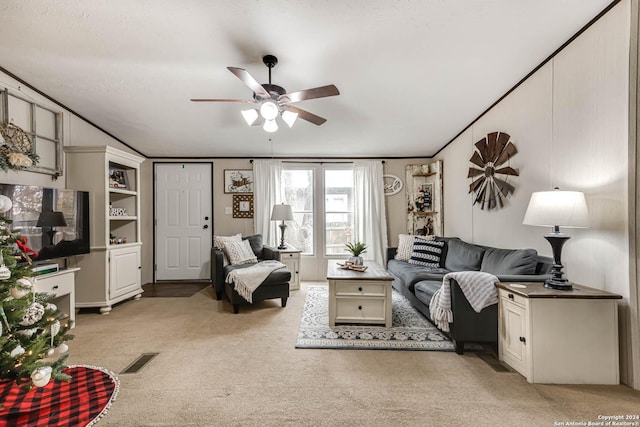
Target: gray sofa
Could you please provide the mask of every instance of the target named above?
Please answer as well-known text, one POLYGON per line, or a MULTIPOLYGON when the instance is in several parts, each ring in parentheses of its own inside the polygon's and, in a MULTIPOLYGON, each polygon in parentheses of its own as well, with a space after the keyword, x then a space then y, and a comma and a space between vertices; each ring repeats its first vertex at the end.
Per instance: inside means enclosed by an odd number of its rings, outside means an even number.
MULTIPOLYGON (((441 287, 443 278, 446 273, 456 271, 481 271, 493 274, 502 282, 541 282, 548 278, 553 261, 551 258, 538 255, 534 249, 502 249, 468 243, 458 238, 444 238, 437 237, 436 241, 444 241, 439 266, 431 268, 413 264, 407 261, 394 259, 397 248, 388 248, 387 269, 394 276, 393 287, 400 292, 423 314, 431 321, 429 305, 434 293, 441 287)), ((465 297, 457 282, 451 281, 451 302, 453 314, 453 322, 448 333, 455 345, 455 349, 458 354, 463 354, 465 342, 490 343, 496 350, 498 328, 497 321, 498 315, 497 304, 484 308, 480 313, 476 313, 465 297)))

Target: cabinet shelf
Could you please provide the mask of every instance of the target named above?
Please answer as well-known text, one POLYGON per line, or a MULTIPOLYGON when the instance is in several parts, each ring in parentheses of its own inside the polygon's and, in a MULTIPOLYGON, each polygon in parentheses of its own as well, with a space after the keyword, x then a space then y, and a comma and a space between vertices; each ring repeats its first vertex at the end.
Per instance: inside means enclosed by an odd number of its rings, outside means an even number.
POLYGON ((113 188, 109 188, 109 193, 118 194, 128 195, 135 196, 137 195, 137 192, 133 190, 121 189, 113 188))
POLYGON ((416 173, 411 176, 415 177, 428 177, 433 176, 437 174, 436 172, 431 172, 433 173, 416 173))
POLYGON ((439 213, 436 211, 413 211, 411 213, 417 216, 421 216, 434 215, 439 213))
POLYGON ((134 221, 138 219, 137 216, 110 216, 109 219, 111 221, 134 221))

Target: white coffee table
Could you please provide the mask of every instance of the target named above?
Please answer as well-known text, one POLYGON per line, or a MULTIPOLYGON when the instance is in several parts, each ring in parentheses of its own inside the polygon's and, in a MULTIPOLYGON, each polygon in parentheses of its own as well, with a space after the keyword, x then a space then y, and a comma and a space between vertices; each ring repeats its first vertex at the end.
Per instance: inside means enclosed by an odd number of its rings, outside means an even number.
POLYGON ((392 282, 393 278, 378 262, 366 261, 367 270, 363 272, 342 269, 339 264, 343 264, 345 260, 328 260, 327 275, 329 286, 328 304, 329 308, 329 325, 334 327, 336 323, 353 323, 382 324, 389 328, 392 324, 392 282))

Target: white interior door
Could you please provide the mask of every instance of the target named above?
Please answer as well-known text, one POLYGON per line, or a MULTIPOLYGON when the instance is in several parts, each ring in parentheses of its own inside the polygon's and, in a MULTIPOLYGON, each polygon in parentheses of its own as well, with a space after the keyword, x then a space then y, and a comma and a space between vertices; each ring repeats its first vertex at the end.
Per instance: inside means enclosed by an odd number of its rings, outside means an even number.
POLYGON ((156 163, 154 171, 155 191, 155 280, 210 280, 210 254, 212 239, 212 163, 156 163))

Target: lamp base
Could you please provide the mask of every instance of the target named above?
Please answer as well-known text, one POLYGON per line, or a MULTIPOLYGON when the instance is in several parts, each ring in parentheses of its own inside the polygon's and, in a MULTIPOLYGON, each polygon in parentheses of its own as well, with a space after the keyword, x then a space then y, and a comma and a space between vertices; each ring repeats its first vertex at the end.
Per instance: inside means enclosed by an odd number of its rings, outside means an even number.
POLYGON ((287 244, 286 246, 284 238, 286 227, 287 227, 283 220, 281 224, 279 226, 281 230, 281 239, 280 244, 277 248, 282 250, 283 249, 287 249, 287 244))
POLYGON ((565 279, 559 280, 552 278, 551 279, 547 279, 544 283, 544 287, 547 288, 559 290, 572 290, 573 288, 572 283, 565 279))

